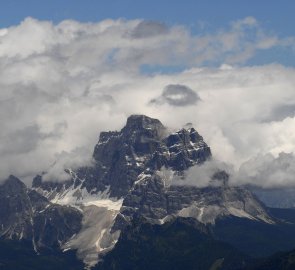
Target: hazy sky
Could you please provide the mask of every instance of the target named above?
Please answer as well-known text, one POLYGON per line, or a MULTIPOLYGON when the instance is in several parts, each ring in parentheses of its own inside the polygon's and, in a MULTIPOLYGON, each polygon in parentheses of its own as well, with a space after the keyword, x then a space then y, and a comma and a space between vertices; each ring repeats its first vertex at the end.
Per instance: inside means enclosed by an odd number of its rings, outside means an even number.
POLYGON ((50 171, 49 176, 54 179, 63 179, 63 168, 79 166, 88 162, 100 131, 122 128, 128 116, 133 113, 141 113, 158 118, 166 125, 173 129, 178 128, 188 122, 192 122, 211 147, 217 160, 231 164, 237 169, 242 165, 243 179, 248 178, 253 182, 268 178, 269 167, 275 170, 267 183, 263 180, 263 186, 293 184, 293 171, 295 144, 295 39, 292 1, 176 1, 128 1, 46 1, 1 1, 0 21, 0 180, 11 174, 30 180, 37 172, 50 171))

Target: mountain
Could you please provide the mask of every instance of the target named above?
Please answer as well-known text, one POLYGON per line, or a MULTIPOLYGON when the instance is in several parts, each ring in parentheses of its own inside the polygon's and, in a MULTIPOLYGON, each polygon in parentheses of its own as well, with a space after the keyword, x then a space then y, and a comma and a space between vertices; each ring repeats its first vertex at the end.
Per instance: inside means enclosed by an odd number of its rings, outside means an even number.
POLYGON ((46 197, 51 201, 63 205, 76 205, 85 212, 81 231, 63 247, 67 249, 78 249, 78 254, 87 264, 92 265, 98 261, 97 254, 106 252, 114 246, 125 224, 119 225, 121 216, 117 216, 124 200, 142 176, 148 173, 153 175, 164 167, 170 168, 181 175, 189 167, 202 163, 211 157, 211 150, 194 128, 189 128, 170 133, 159 120, 142 115, 132 115, 127 120, 125 127, 120 131, 102 132, 93 153, 93 166, 81 168, 77 170, 67 170, 72 179, 64 183, 44 182, 41 174, 33 180, 33 189, 46 197), (99 222, 92 222, 100 214, 99 222))
POLYGON ((43 249, 50 249, 58 247, 81 229, 81 224, 82 216, 81 212, 76 209, 69 206, 63 206, 51 203, 46 198, 35 191, 26 187, 24 183, 14 176, 10 176, 0 187, 0 238, 2 239, 21 240, 30 241, 35 251, 38 252, 43 249))
POLYGON ((120 131, 101 132, 98 143, 95 145, 93 156, 94 166, 79 169, 75 172, 69 171, 72 179, 66 183, 62 184, 43 182, 41 176, 36 177, 33 182, 33 188, 39 188, 50 193, 49 197, 61 197, 64 195, 63 191, 79 186, 79 189, 84 189, 88 192, 103 192, 108 189, 110 197, 115 197, 119 198, 127 195, 134 184, 138 180, 138 176, 145 171, 155 172, 163 167, 169 167, 176 171, 182 171, 196 164, 200 164, 211 157, 211 153, 210 149, 196 130, 192 128, 180 130, 171 134, 166 129, 159 120, 142 115, 132 115, 127 120, 126 126, 120 131))
POLYGON ((203 188, 186 185, 184 181, 186 170, 193 166, 197 166, 211 159, 210 147, 206 144, 202 136, 192 127, 187 127, 171 133, 159 120, 142 115, 133 115, 128 118, 125 126, 119 131, 102 132, 93 152, 93 166, 81 168, 77 170, 66 170, 72 178, 65 183, 44 182, 41 176, 37 176, 33 182, 33 188, 53 202, 63 205, 68 204, 80 207, 84 213, 82 229, 74 238, 64 245, 64 249, 77 249, 79 257, 89 265, 95 265, 98 260, 98 252, 102 255, 112 249, 119 238, 121 232, 127 226, 131 224, 134 215, 140 215, 153 224, 162 224, 177 217, 192 217, 205 224, 214 224, 220 218, 232 216, 270 224, 276 223, 269 214, 263 204, 245 188, 239 187, 229 187, 228 182, 228 174, 222 171, 212 172, 212 181, 216 184, 203 188))
MULTIPOLYGON (((69 252, 74 250, 78 256, 89 268, 95 266, 98 262, 105 261, 115 265, 113 269, 128 269, 128 262, 136 266, 143 255, 159 257, 168 247, 163 244, 166 240, 171 246, 169 257, 156 260, 164 269, 170 262, 181 263, 177 259, 173 261, 172 256, 182 256, 195 267, 195 262, 218 269, 219 265, 235 265, 237 257, 244 262, 250 256, 266 256, 281 250, 288 250, 295 246, 295 240, 291 240, 295 232, 294 222, 284 219, 280 211, 271 211, 246 187, 229 185, 229 174, 223 170, 212 171, 211 181, 207 187, 188 185, 185 181, 188 169, 194 166, 199 166, 212 158, 210 147, 205 142, 202 136, 191 125, 172 132, 158 120, 142 115, 133 115, 128 118, 125 126, 119 131, 102 132, 93 152, 93 162, 91 166, 74 169, 69 167, 66 171, 70 179, 64 182, 42 180, 44 174, 37 175, 33 181, 32 189, 27 188, 21 181, 11 176, 0 188, 0 220, 2 225, 1 234, 2 239, 10 239, 31 241, 33 248, 41 254, 46 250, 69 252), (184 254, 176 249, 182 235, 188 240, 181 243, 184 254), (148 250, 149 245, 141 244, 144 239, 156 249, 148 250), (133 254, 126 254, 126 249, 136 253, 136 257, 129 258, 133 254), (195 251, 201 256, 199 261, 194 257, 195 251), (202 253, 202 249, 206 251, 207 256, 202 253)), ((100 267, 105 270, 106 264, 100 263, 100 267)))

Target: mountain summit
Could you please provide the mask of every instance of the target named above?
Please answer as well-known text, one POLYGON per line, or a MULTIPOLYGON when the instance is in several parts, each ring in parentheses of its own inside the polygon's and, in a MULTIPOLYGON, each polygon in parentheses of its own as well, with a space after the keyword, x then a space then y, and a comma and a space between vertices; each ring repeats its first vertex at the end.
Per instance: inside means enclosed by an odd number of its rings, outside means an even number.
POLYGON ((71 186, 80 186, 90 192, 103 192, 108 188, 111 197, 115 197, 120 198, 126 196, 137 180, 139 175, 145 171, 155 172, 163 167, 170 168, 174 171, 181 172, 194 165, 202 163, 211 158, 211 152, 209 147, 204 141, 194 128, 182 129, 168 135, 167 130, 159 120, 142 115, 132 115, 127 120, 126 126, 120 131, 101 132, 98 143, 95 146, 93 154, 94 166, 79 169, 75 171, 69 170, 73 179, 62 185, 43 182, 40 176, 35 178, 33 182, 33 188, 40 188, 50 194, 50 199, 71 186))
POLYGON ((124 130, 128 132, 130 131, 133 132, 137 132, 143 130, 150 130, 154 132, 154 137, 159 137, 161 132, 166 129, 165 128, 161 122, 157 119, 151 118, 147 116, 143 115, 132 115, 127 118, 127 122, 125 127, 124 127, 122 131, 124 130))

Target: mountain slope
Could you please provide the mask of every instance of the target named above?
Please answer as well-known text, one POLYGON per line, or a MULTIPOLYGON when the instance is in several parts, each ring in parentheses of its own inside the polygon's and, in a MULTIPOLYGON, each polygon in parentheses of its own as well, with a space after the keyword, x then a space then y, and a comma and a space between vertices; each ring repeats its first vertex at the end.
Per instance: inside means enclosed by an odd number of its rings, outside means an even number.
POLYGON ((102 262, 94 269, 103 270, 116 270, 139 269, 143 270, 148 269, 170 270, 177 269, 194 269, 203 270, 214 269, 213 266, 221 265, 223 269, 238 269, 244 266, 248 259, 247 257, 228 244, 214 240, 211 236, 206 226, 193 219, 179 218, 163 225, 153 225, 141 218, 133 220, 132 225, 127 227, 121 236, 118 243, 113 250, 104 257, 102 262))
POLYGON ((63 253, 59 251, 48 250, 38 255, 32 247, 31 242, 15 240, 0 240, 0 269, 3 270, 44 270, 53 270, 51 269, 60 270, 68 269, 71 270, 83 270, 84 266, 82 262, 77 259, 74 251, 67 252, 63 253))
POLYGON ((281 252, 273 255, 268 258, 259 260, 253 263, 248 265, 244 270, 291 270, 295 269, 295 250, 293 250, 289 252, 281 252))

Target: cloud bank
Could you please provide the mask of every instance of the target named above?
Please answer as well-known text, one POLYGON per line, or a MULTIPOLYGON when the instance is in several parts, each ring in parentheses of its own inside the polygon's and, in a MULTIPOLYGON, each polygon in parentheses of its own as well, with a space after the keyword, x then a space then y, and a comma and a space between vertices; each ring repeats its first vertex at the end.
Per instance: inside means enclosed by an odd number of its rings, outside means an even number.
POLYGON ((293 153, 286 153, 282 152, 276 157, 270 154, 260 155, 252 158, 246 162, 242 164, 239 170, 237 175, 235 177, 234 182, 241 184, 244 183, 249 183, 258 186, 267 188, 278 187, 291 186, 295 186, 295 157, 293 153))
POLYGON ((121 129, 130 113, 139 113, 160 119, 166 126, 177 128, 188 122, 193 124, 211 147, 214 155, 218 160, 231 163, 237 168, 243 163, 259 154, 263 155, 272 154, 276 158, 282 152, 295 152, 295 120, 294 116, 295 92, 295 69, 277 64, 250 67, 245 64, 259 51, 277 48, 294 48, 294 37, 281 38, 264 30, 254 18, 249 17, 232 23, 211 33, 192 34, 187 28, 177 25, 170 27, 158 22, 138 20, 107 20, 96 23, 80 23, 76 21, 64 21, 56 25, 49 22, 27 18, 21 24, 0 30, 0 174, 0 179, 5 179, 10 173, 29 181, 37 173, 50 170, 48 178, 64 180, 63 169, 69 166, 75 167, 81 164, 88 164, 100 131, 121 129), (163 73, 141 73, 141 68, 146 65, 163 67, 163 73), (165 67, 180 66, 184 67, 183 71, 165 74, 165 67))
POLYGON ((281 152, 277 157, 269 153, 263 155, 259 154, 242 163, 239 168, 234 168, 231 164, 222 162, 213 158, 201 165, 194 166, 188 169, 183 178, 180 178, 176 176, 171 177, 173 185, 185 185, 201 187, 214 186, 223 184, 222 179, 214 180, 216 173, 221 172, 226 172, 228 175, 228 181, 225 181, 230 185, 249 185, 268 189, 288 187, 295 187, 295 155, 292 153, 287 153, 281 152))

